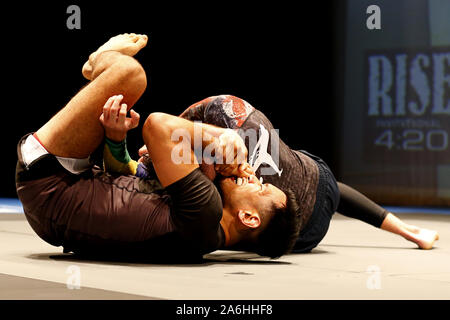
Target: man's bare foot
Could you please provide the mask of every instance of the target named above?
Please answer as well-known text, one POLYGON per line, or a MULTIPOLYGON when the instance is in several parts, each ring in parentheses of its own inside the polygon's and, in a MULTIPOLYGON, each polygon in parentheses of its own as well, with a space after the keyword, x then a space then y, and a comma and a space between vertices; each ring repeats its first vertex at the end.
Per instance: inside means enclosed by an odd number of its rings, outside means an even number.
POLYGON ((418 245, 420 249, 431 249, 433 246, 435 241, 439 240, 439 235, 437 231, 420 228, 414 226, 410 226, 408 231, 410 232, 410 239, 407 239, 411 241, 412 241, 418 245))
POLYGON ((407 240, 416 243, 420 249, 431 249, 436 241, 439 240, 439 236, 438 232, 431 230, 421 228, 411 225, 407 224, 402 221, 397 217, 391 213, 388 213, 381 226, 381 229, 400 235, 407 240))
POLYGON ((124 33, 126 34, 121 34, 113 37, 109 39, 106 43, 99 47, 93 54, 94 56, 101 52, 108 51, 117 51, 121 53, 129 56, 133 56, 139 52, 143 48, 147 45, 148 37, 145 35, 130 33, 124 33))
POLYGON ((102 52, 109 51, 117 51, 125 55, 132 56, 136 55, 139 51, 147 45, 148 38, 147 35, 138 34, 130 33, 125 33, 113 37, 109 39, 106 43, 101 46, 93 53, 89 56, 89 60, 84 64, 82 71, 83 75, 89 80, 91 80, 90 77, 92 71, 92 67, 90 62, 94 60, 98 54, 102 52))

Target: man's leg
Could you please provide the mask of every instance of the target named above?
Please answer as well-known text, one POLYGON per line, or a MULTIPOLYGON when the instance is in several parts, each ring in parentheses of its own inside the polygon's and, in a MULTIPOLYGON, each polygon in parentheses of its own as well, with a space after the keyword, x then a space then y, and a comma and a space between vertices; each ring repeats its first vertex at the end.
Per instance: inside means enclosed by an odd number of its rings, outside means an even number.
POLYGON ((340 195, 340 202, 337 211, 343 215, 363 221, 383 230, 397 234, 409 241, 416 243, 421 249, 431 249, 435 241, 439 239, 437 231, 429 230, 406 224, 397 217, 369 199, 359 192, 345 184, 338 182, 338 184, 340 195))
POLYGON ((87 158, 97 147, 103 138, 104 130, 99 120, 105 102, 112 96, 122 94, 124 97, 123 101, 129 109, 133 106, 145 90, 147 82, 145 72, 141 66, 132 56, 145 46, 147 42, 147 37, 133 34, 124 34, 112 38, 91 55, 83 70, 83 75, 92 81, 72 98, 67 105, 35 133, 48 152, 56 156, 72 158, 87 158))

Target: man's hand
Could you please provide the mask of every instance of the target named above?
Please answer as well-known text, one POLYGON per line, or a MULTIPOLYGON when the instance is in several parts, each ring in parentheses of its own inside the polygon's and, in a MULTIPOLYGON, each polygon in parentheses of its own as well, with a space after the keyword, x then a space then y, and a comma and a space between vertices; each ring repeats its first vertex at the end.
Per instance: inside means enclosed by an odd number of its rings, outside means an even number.
POLYGON ((253 169, 246 161, 245 163, 239 164, 216 164, 214 168, 216 172, 226 177, 230 176, 245 177, 247 178, 255 174, 253 169))
POLYGON ((216 151, 215 156, 217 164, 215 166, 215 171, 224 176, 229 176, 248 177, 254 174, 252 167, 247 162, 248 151, 243 140, 236 131, 229 129, 225 129, 218 139, 218 144, 215 149, 216 151))
POLYGON ((94 52, 90 55, 88 61, 84 65, 82 69, 82 73, 85 78, 92 81, 92 63, 99 54, 106 51, 116 51, 121 53, 125 55, 133 57, 135 55, 143 48, 147 45, 148 38, 147 35, 136 34, 132 33, 131 34, 125 33, 126 34, 121 34, 111 38, 94 52))
POLYGON ((239 164, 245 162, 247 158, 248 152, 244 142, 237 132, 231 129, 223 129, 223 133, 221 133, 219 137, 213 142, 216 144, 214 149, 215 153, 214 155, 218 164, 239 164))
POLYGON ((107 138, 111 140, 116 142, 120 142, 124 140, 128 131, 138 126, 140 117, 138 113, 131 109, 130 114, 131 118, 126 118, 127 112, 127 104, 120 104, 124 96, 121 95, 110 97, 103 107, 103 112, 99 119, 103 126, 105 130, 105 134, 107 138))
POLYGON ((144 145, 139 149, 138 154, 140 158, 139 158, 138 162, 144 162, 144 157, 149 157, 149 153, 147 149, 146 145, 144 145))

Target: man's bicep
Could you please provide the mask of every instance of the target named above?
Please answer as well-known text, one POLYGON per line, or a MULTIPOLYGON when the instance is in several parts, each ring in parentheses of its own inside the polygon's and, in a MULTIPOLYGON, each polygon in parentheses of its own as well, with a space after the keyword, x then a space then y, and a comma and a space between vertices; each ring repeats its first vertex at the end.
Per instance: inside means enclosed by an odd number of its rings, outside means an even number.
POLYGON ((165 187, 177 181, 186 176, 198 167, 191 145, 189 134, 186 130, 181 130, 178 135, 176 131, 178 123, 174 123, 173 116, 162 114, 151 114, 145 123, 143 130, 143 136, 157 176, 163 187, 165 187))
POLYGON ((163 187, 165 187, 181 179, 199 167, 191 148, 185 142, 181 142, 178 144, 171 142, 162 142, 151 145, 149 152, 157 176, 163 187))

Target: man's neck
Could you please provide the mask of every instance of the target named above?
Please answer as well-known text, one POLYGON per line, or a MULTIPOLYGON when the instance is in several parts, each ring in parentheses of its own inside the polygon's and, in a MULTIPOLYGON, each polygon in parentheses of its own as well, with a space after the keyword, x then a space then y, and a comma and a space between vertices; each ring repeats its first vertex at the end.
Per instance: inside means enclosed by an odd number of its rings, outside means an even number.
POLYGON ((234 223, 235 223, 234 219, 230 213, 227 208, 223 208, 222 220, 221 218, 220 223, 225 235, 225 247, 229 247, 234 245, 239 242, 239 240, 236 232, 234 227, 234 223))

